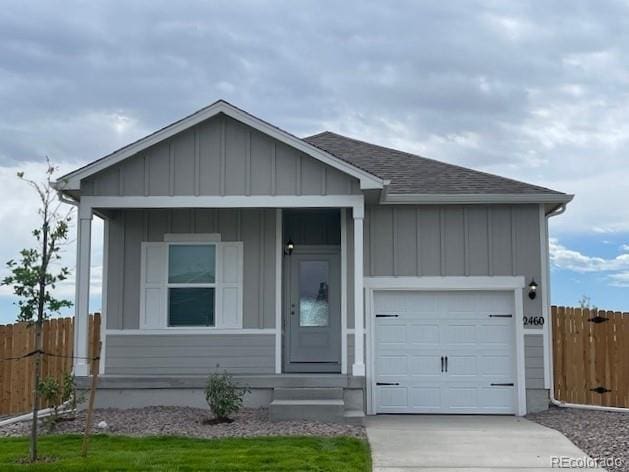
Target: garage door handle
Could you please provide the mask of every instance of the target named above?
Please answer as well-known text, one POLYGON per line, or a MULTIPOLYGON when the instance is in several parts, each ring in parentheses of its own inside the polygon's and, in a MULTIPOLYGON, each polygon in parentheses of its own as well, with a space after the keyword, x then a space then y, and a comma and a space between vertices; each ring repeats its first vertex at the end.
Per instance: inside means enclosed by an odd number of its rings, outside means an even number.
POLYGON ((514 386, 514 383, 492 383, 489 385, 494 386, 514 386))
POLYGON ((445 356, 445 372, 448 372, 448 356, 445 356))
POLYGON ((502 318, 512 318, 513 315, 511 314, 490 314, 489 317, 502 318))
POLYGON ((376 314, 376 318, 390 318, 392 317, 397 318, 400 316, 397 314, 376 314))
POLYGON ((444 356, 441 356, 441 372, 444 372, 444 356))
POLYGON ((376 382, 376 385, 379 386, 397 386, 400 384, 396 382, 396 383, 378 382, 376 382))

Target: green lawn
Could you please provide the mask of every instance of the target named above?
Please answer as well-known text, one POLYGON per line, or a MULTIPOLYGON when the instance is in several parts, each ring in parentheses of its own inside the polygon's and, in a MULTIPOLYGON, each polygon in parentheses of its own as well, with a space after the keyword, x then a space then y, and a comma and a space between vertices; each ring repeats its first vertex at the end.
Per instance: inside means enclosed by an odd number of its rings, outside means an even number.
POLYGON ((327 438, 305 437, 273 437, 242 439, 218 439, 210 440, 173 437, 153 437, 139 438, 99 435, 92 437, 88 459, 80 458, 81 437, 76 435, 43 436, 39 442, 40 455, 53 458, 52 462, 33 465, 18 463, 27 456, 28 442, 25 438, 12 438, 0 439, 0 471, 32 471, 101 471, 105 470, 128 471, 193 471, 198 470, 231 471, 371 471, 371 463, 369 447, 366 441, 347 437, 327 438))

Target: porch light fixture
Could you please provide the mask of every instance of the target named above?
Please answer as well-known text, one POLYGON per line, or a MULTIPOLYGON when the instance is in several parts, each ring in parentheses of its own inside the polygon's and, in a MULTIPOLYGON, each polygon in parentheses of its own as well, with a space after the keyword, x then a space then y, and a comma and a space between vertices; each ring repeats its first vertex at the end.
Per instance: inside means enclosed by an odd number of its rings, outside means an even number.
POLYGON ((294 242, 291 240, 293 239, 289 239, 286 244, 285 254, 290 255, 291 255, 294 249, 294 242))
POLYGON ((536 297, 538 286, 538 285, 533 278, 531 282, 529 285, 529 291, 528 295, 531 300, 535 299, 536 297))

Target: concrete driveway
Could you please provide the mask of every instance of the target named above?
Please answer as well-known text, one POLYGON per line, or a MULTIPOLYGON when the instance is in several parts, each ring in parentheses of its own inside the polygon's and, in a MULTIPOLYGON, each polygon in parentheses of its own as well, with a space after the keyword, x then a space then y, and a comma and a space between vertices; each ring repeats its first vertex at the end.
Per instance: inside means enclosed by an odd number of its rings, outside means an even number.
POLYGON ((465 471, 526 471, 547 470, 553 468, 552 457, 572 458, 582 461, 588 456, 560 433, 522 418, 503 416, 481 416, 385 415, 368 417, 366 423, 375 471, 388 472, 437 471, 442 472, 465 471))

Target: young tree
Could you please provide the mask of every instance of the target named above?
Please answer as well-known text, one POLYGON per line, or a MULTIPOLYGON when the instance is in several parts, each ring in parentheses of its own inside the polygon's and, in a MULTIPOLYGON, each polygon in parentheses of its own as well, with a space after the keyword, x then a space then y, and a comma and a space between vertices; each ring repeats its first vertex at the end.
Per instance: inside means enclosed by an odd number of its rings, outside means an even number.
POLYGON ((35 342, 33 378, 32 407, 33 411, 30 453, 30 460, 34 462, 37 458, 37 439, 39 391, 38 387, 41 379, 42 337, 43 321, 51 315, 59 312, 63 308, 73 306, 70 301, 56 298, 52 292, 58 282, 65 280, 70 273, 66 267, 56 267, 55 263, 61 258, 60 249, 68 236, 68 226, 71 219, 71 209, 66 212, 61 211, 62 202, 57 199, 56 191, 53 187, 53 176, 56 169, 46 157, 47 167, 44 180, 40 182, 26 178, 22 171, 16 175, 35 190, 39 199, 39 224, 32 232, 35 239, 35 248, 20 250, 19 260, 9 260, 6 264, 10 274, 1 281, 2 285, 10 285, 19 299, 16 303, 19 311, 18 320, 35 324, 35 342))

